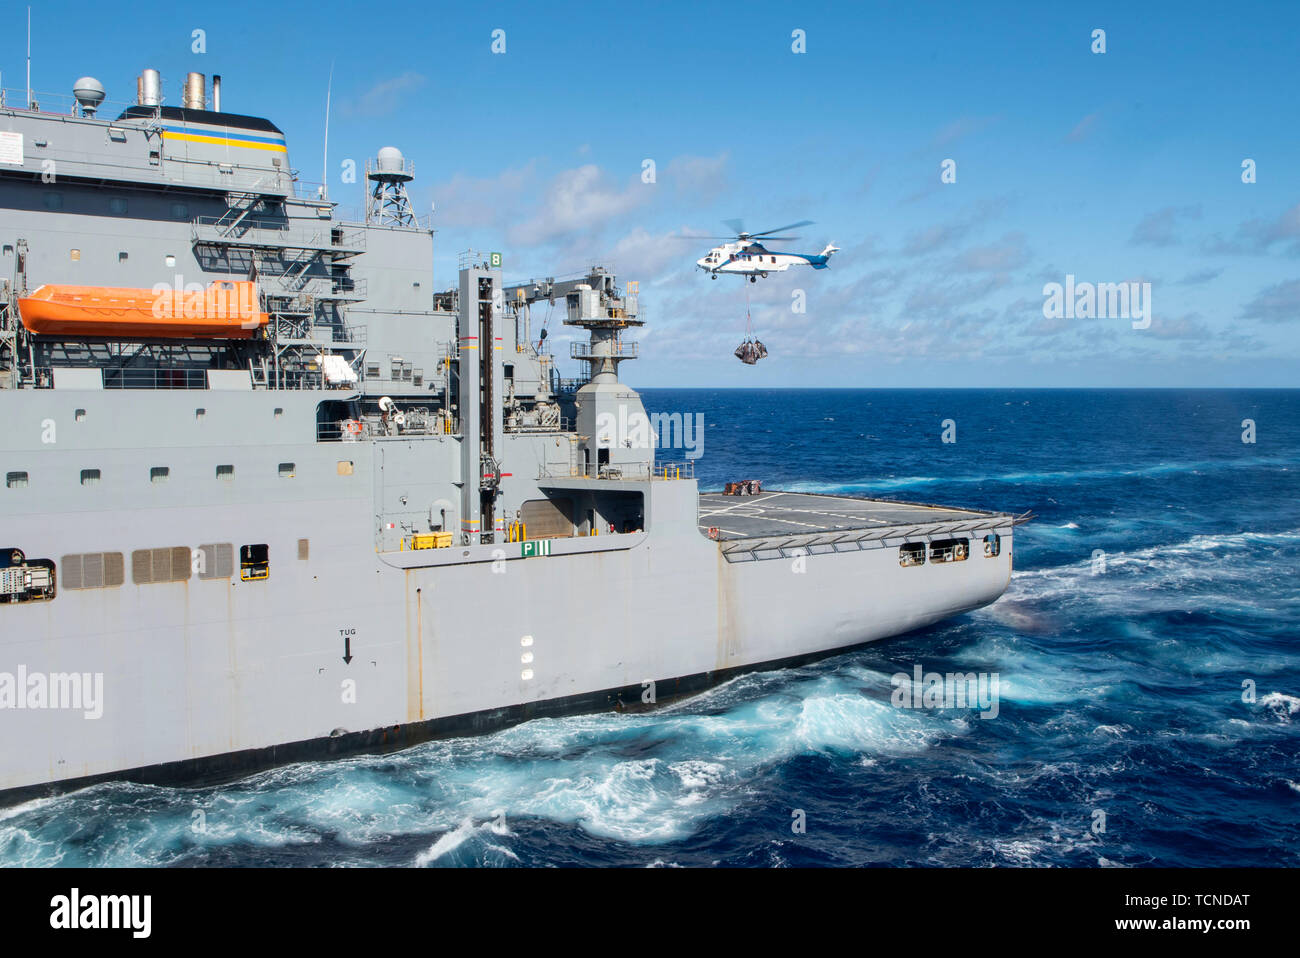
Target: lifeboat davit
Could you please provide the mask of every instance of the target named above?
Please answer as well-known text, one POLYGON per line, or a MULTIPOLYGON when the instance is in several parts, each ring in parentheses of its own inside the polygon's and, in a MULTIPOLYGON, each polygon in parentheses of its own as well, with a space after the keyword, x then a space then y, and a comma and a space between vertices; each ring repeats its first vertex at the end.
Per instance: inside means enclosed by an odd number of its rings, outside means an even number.
POLYGON ((268 315, 260 310, 256 283, 249 281, 217 281, 203 289, 185 291, 159 285, 156 290, 45 284, 17 302, 24 327, 34 334, 65 337, 250 339, 268 322, 268 315))

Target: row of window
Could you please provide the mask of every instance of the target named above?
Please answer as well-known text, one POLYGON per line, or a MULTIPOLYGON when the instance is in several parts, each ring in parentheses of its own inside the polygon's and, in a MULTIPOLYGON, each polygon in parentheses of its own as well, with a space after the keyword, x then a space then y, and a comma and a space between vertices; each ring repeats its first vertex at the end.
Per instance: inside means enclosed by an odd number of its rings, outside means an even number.
MULTIPOLYGON (((934 540, 929 543, 929 562, 934 563, 965 561, 969 556, 970 540, 962 538, 934 540)), ((903 567, 925 565, 927 554, 927 544, 923 542, 903 543, 899 551, 899 563, 903 567)), ((992 533, 983 537, 983 553, 985 557, 997 557, 1000 553, 1000 536, 992 533)))
MULTIPOLYGON (((228 579, 234 575, 234 546, 230 543, 203 544, 194 549, 184 546, 134 550, 131 554, 131 576, 133 584, 140 585, 187 581, 193 576, 201 580, 228 579)), ((120 587, 124 582, 125 568, 124 555, 119 552, 66 555, 62 557, 60 583, 65 589, 76 590, 120 587)), ((242 545, 239 549, 239 574, 242 581, 259 581, 269 578, 269 546, 263 543, 242 545)), ((298 539, 297 558, 305 561, 309 555, 309 539, 298 539)))
MULTIPOLYGON (((168 268, 174 268, 176 264, 176 257, 172 254, 166 254, 164 257, 164 265, 168 268)), ((69 252, 71 261, 80 261, 81 257, 81 250, 78 248, 70 248, 69 252)), ((119 263, 124 263, 129 261, 129 251, 119 251, 118 256, 119 263)), ((5 251, 7 254, 11 248, 6 246, 5 251)))
MULTIPOLYGON (((415 386, 421 386, 424 382, 424 373, 422 368, 414 367, 412 363, 398 360, 392 360, 390 368, 392 382, 410 382, 415 386)), ((367 379, 378 379, 381 374, 381 363, 368 363, 365 368, 367 379)), ((506 378, 511 378, 508 374, 506 378)))
MULTIPOLYGON (((75 591, 122 587, 125 579, 125 558, 122 552, 103 552, 65 555, 58 564, 49 559, 27 559, 22 549, 11 548, 0 551, 0 604, 48 601, 55 597, 58 586, 75 591)), ((138 585, 188 581, 193 576, 207 580, 231 579, 235 570, 234 546, 230 543, 204 544, 194 549, 184 546, 134 550, 130 555, 131 581, 138 585)), ((241 545, 238 554, 239 577, 244 581, 268 580, 270 573, 269 546, 261 543, 241 545)), ((297 555, 300 560, 308 560, 310 543, 304 538, 297 541, 297 555)))
MULTIPOLYGON (((42 203, 48 211, 61 211, 64 207, 64 195, 58 191, 44 191, 42 195, 42 203)), ((186 203, 176 202, 170 204, 170 216, 177 220, 189 221, 191 217, 190 207, 186 203)), ((115 215, 125 215, 128 211, 128 200, 124 197, 110 197, 109 202, 109 211, 115 215)))
MULTIPOLYGON (((29 473, 24 471, 6 472, 5 479, 6 488, 25 488, 31 483, 29 473)), ((80 481, 83 486, 98 485, 103 475, 100 469, 82 469, 80 473, 80 481)), ((170 479, 170 467, 158 466, 149 469, 150 482, 161 485, 170 479)), ((235 467, 231 464, 220 464, 215 467, 215 478, 224 481, 233 481, 235 467)), ((277 474, 282 478, 296 478, 296 464, 292 462, 282 462, 277 465, 277 474)), ((354 462, 349 460, 339 460, 336 467, 338 475, 352 475, 354 470, 354 462)))

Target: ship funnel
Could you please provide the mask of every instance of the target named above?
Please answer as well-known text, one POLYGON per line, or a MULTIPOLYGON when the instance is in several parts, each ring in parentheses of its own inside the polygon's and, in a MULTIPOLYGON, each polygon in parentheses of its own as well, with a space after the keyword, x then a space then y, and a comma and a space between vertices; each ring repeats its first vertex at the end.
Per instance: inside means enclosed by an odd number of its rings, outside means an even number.
POLYGON ((84 115, 89 117, 94 115, 105 98, 105 90, 102 84, 92 77, 82 77, 75 82, 73 90, 74 96, 84 115))
POLYGON ((159 106, 161 102, 161 78, 159 72, 153 69, 145 69, 138 79, 138 105, 147 106, 159 106))
POLYGON ((221 102, 220 98, 221 88, 221 76, 214 74, 212 80, 212 110, 215 112, 221 112, 221 102))
POLYGON ((206 109, 205 75, 201 73, 189 72, 186 78, 183 90, 182 105, 185 110, 202 110, 206 109))

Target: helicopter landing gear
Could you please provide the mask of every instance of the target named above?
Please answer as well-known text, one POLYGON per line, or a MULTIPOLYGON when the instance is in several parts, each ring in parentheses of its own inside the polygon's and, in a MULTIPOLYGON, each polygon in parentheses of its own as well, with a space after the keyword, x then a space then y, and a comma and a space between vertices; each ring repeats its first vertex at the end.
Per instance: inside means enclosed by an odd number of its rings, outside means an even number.
POLYGON ((716 273, 711 273, 710 276, 711 279, 714 280, 717 278, 716 273))
POLYGON ((760 273, 761 278, 767 278, 769 274, 765 271, 760 273))
POLYGON ((755 283, 757 279, 757 276, 753 275, 749 275, 749 280, 751 283, 755 283))

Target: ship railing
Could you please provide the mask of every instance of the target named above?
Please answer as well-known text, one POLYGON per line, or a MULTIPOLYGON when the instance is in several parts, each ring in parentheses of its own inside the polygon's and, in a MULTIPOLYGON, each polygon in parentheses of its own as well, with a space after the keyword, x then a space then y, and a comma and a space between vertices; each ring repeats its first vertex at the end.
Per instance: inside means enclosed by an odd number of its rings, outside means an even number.
POLYGON ((673 463, 627 463, 577 464, 567 467, 544 463, 537 478, 567 478, 636 481, 666 481, 691 480, 695 478, 694 464, 692 460, 673 463))
MULTIPOLYGON (((31 90, 31 103, 27 98, 28 92, 26 88, 10 88, 0 89, 0 108, 17 111, 54 115, 78 116, 78 106, 75 96, 63 93, 52 93, 31 90)), ((97 118, 116 117, 128 107, 136 105, 134 101, 119 101, 106 99, 99 104, 97 111, 97 118)))
POLYGON ((106 368, 102 370, 105 389, 208 389, 208 378, 206 369, 180 368, 106 368))
POLYGON ((553 393, 562 394, 574 393, 589 381, 582 378, 566 378, 557 376, 552 379, 551 386, 553 393))
MULTIPOLYGON (((207 370, 202 368, 182 367, 124 367, 98 366, 102 379, 102 388, 106 389, 179 390, 202 390, 208 388, 207 370)), ((38 366, 27 370, 24 379, 26 384, 38 389, 53 388, 60 369, 75 367, 38 366)))
POLYGON ((193 243, 217 243, 235 246, 247 246, 283 250, 300 250, 337 253, 346 252, 361 253, 366 249, 365 229, 332 224, 316 230, 297 228, 289 221, 249 217, 236 221, 225 220, 224 216, 196 216, 191 222, 191 239, 193 243))
POLYGON ((368 419, 342 420, 317 424, 316 437, 318 442, 335 442, 407 440, 432 436, 453 436, 461 434, 459 420, 448 417, 435 417, 430 419, 427 429, 418 430, 408 429, 390 433, 379 423, 368 419))
POLYGON ((567 417, 560 417, 556 422, 545 424, 531 424, 517 423, 513 425, 507 423, 503 426, 505 433, 532 434, 547 434, 560 432, 567 433, 572 431, 571 420, 567 417))
POLYGON ((635 359, 638 355, 638 343, 617 341, 611 344, 608 352, 601 352, 593 349, 593 344, 588 341, 573 341, 570 345, 570 358, 592 361, 598 361, 605 358, 620 359, 635 359))
POLYGON ((318 294, 319 298, 325 298, 352 301, 362 301, 368 298, 368 278, 354 278, 342 276, 322 277, 332 279, 330 292, 318 294))
POLYGON ((296 177, 292 181, 291 191, 293 196, 300 199, 328 202, 326 190, 324 184, 316 182, 303 180, 296 177))

